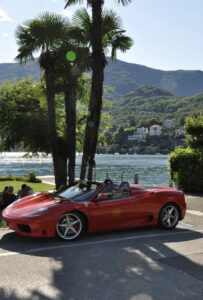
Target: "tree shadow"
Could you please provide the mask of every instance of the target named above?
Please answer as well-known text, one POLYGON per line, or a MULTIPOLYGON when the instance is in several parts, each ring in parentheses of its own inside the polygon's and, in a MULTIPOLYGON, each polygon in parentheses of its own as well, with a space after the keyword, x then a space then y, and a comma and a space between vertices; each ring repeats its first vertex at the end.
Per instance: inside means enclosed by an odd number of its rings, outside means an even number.
POLYGON ((199 262, 180 254, 179 250, 203 237, 202 233, 181 229, 176 229, 170 233, 157 229, 145 229, 99 234, 85 237, 75 242, 67 243, 53 239, 33 239, 20 237, 11 232, 3 236, 1 243, 1 248, 9 252, 7 257, 0 257, 0 260, 9 265, 9 269, 17 265, 17 270, 13 269, 11 277, 15 284, 11 282, 9 290, 0 283, 0 299, 14 300, 29 299, 49 300, 53 299, 62 300, 106 300, 165 299, 199 299, 203 295, 202 274, 203 270, 199 262), (17 287, 15 281, 17 276, 18 281, 23 281, 23 286, 17 287), (22 274, 18 274, 19 270, 19 263, 23 270, 22 274), (32 281, 36 276, 40 276, 37 282, 32 281), (31 265, 34 270, 29 270, 31 265), (177 250, 173 249, 175 244, 177 250))

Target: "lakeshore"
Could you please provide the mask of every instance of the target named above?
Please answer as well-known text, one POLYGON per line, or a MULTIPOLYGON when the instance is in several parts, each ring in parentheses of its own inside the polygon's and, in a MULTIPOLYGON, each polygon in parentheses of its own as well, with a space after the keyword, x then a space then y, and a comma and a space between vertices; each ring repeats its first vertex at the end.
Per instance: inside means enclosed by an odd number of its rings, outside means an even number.
MULTIPOLYGON (((125 180, 132 183, 134 179, 134 175, 138 174, 140 184, 149 185, 169 185, 169 175, 167 169, 168 155, 128 155, 98 154, 96 157, 96 168, 94 174, 94 179, 101 181, 104 180, 108 177, 115 181, 125 180)), ((30 172, 35 172, 37 177, 44 176, 46 177, 53 176, 52 160, 50 155, 46 156, 41 155, 38 157, 25 157, 23 152, 6 152, 0 154, 0 175, 24 175, 30 172)), ((81 161, 81 155, 79 154, 76 159, 76 177, 79 177, 81 161)))

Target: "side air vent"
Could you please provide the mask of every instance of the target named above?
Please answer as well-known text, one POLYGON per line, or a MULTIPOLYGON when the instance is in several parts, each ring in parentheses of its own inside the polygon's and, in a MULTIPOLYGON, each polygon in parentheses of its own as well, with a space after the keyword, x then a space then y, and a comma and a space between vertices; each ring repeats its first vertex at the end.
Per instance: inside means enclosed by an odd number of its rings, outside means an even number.
POLYGON ((23 224, 18 224, 18 229, 19 227, 20 231, 27 233, 31 233, 31 229, 30 226, 23 224))

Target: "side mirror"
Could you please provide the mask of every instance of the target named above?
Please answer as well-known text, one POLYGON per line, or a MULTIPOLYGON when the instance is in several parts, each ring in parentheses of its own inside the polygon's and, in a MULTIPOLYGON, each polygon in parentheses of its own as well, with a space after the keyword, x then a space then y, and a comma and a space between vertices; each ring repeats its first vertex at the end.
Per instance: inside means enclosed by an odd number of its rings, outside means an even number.
POLYGON ((109 198, 108 194, 101 193, 99 194, 98 195, 96 199, 96 201, 100 201, 109 199, 109 198))

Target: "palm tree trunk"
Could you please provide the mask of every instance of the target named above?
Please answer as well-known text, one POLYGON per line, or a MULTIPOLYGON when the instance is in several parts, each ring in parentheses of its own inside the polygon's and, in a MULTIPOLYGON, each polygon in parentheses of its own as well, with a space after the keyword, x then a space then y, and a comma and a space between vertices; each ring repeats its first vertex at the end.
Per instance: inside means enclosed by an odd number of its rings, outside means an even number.
POLYGON ((54 75, 52 70, 47 69, 45 70, 46 90, 47 98, 48 110, 49 124, 49 128, 51 143, 51 147, 53 163, 54 172, 56 189, 57 189, 63 185, 67 185, 67 157, 64 153, 64 149, 63 143, 58 144, 60 143, 57 137, 56 122, 55 100, 54 79, 54 75))
POLYGON ((75 180, 75 165, 76 145, 76 93, 75 82, 74 77, 72 81, 71 78, 72 74, 69 74, 68 79, 69 79, 68 84, 65 85, 65 101, 66 121, 66 134, 68 150, 68 159, 69 157, 68 170, 69 184, 73 184, 75 180))
POLYGON ((67 184, 67 156, 60 155, 56 154, 58 155, 51 154, 53 155, 53 163, 54 169, 55 183, 56 189, 58 189, 63 186, 66 186, 67 184))
POLYGON ((88 179, 92 181, 93 169, 95 166, 95 156, 98 138, 98 133, 100 124, 100 120, 102 105, 103 87, 105 59, 104 58, 102 44, 102 10, 103 0, 97 1, 92 1, 92 19, 93 17, 92 26, 92 36, 93 62, 92 73, 91 92, 89 106, 89 112, 90 114, 87 120, 85 132, 85 137, 83 149, 83 154, 81 170, 80 178, 85 180, 87 168, 88 165, 88 179))

